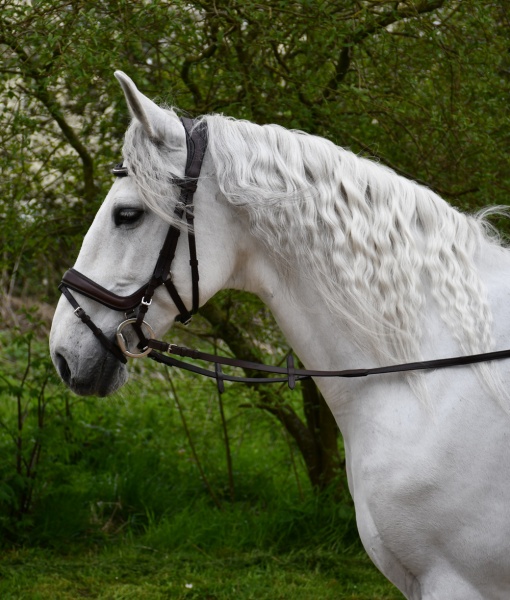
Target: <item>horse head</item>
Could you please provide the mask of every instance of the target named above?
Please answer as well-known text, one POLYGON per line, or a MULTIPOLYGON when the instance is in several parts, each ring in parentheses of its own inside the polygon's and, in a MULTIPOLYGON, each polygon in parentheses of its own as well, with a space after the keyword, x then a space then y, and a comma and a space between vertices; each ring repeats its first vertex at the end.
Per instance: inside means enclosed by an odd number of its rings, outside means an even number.
MULTIPOLYGON (((175 319, 195 310, 222 287, 239 285, 240 275, 236 257, 248 247, 240 222, 228 207, 215 179, 213 164, 203 144, 198 173, 193 172, 194 128, 200 128, 200 121, 184 123, 173 110, 161 108, 141 93, 123 72, 115 72, 123 90, 133 119, 126 135, 123 152, 123 163, 113 171, 117 177, 95 218, 85 238, 74 268, 65 275, 63 282, 64 297, 60 299, 53 322, 50 338, 51 356, 62 379, 76 394, 104 396, 117 390, 128 379, 125 363, 115 341, 116 329, 147 295, 147 285, 152 282, 159 268, 157 286, 153 285, 150 300, 150 332, 159 337, 170 328, 175 319), (172 246, 170 260, 160 259, 164 244, 172 246), (200 285, 198 289, 197 259, 200 264, 200 285), (101 332, 99 336, 91 331, 90 323, 101 332), (168 241, 169 227, 173 232, 172 240, 168 241), (89 329, 83 325, 88 318, 89 329), (190 262, 196 265, 190 271, 190 262)), ((125 328, 121 339, 133 337, 125 328)), ((147 334, 149 327, 143 323, 142 330, 147 334)))

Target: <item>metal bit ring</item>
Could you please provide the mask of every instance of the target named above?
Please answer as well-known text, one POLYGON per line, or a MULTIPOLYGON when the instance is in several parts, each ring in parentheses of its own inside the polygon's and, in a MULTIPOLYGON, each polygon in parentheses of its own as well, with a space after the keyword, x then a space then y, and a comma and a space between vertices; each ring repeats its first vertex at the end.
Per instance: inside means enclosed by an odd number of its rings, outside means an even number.
MULTIPOLYGON (((137 318, 131 318, 124 321, 118 326, 116 334, 117 343, 121 350, 124 355, 131 358, 140 358, 145 356, 150 353, 152 349, 148 346, 141 351, 137 353, 131 352, 128 349, 128 343, 121 331, 127 326, 137 322, 137 318)), ((155 334, 152 328, 146 321, 142 321, 142 327, 145 326, 148 331, 148 336, 145 336, 149 339, 155 339, 155 334)))

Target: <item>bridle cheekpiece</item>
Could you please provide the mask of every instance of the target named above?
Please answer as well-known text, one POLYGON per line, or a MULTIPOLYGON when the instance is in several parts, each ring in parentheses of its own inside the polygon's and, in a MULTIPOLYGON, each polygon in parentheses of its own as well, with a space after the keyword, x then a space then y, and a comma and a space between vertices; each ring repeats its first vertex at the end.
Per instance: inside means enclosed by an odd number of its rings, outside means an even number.
MULTIPOLYGON (((186 134, 187 158, 184 177, 174 177, 170 182, 180 188, 180 198, 174 211, 177 222, 185 219, 187 226, 188 244, 189 248, 192 292, 192 307, 188 309, 174 285, 170 271, 181 230, 177 225, 170 225, 151 278, 147 283, 129 296, 120 296, 103 287, 73 268, 69 269, 63 276, 59 289, 71 304, 75 313, 100 341, 104 347, 122 362, 126 362, 125 356, 136 358, 148 355, 152 351, 147 342, 154 337, 153 329, 144 319, 151 304, 155 290, 161 286, 165 287, 179 312, 175 320, 187 325, 199 307, 199 273, 193 222, 194 218, 193 199, 207 146, 207 127, 205 121, 181 118, 186 134), (117 344, 108 338, 95 324, 75 299, 70 290, 80 293, 111 309, 125 312, 126 319, 118 326, 116 336, 117 344), (130 351, 123 331, 129 326, 134 329, 139 339, 136 352, 130 351)), ((121 163, 112 168, 112 173, 117 177, 129 177, 128 168, 121 163)))

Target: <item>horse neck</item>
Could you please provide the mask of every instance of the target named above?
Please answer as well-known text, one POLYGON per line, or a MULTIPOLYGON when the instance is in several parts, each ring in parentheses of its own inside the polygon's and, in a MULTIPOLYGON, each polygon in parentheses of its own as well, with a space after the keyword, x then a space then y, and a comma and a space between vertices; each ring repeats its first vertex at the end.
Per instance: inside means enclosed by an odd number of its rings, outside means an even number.
MULTIPOLYGON (((302 276, 298 270, 282 272, 271 259, 268 251, 262 250, 250 252, 250 260, 243 266, 246 278, 244 288, 256 293, 270 309, 290 345, 306 367, 310 369, 333 370, 379 366, 394 363, 391 359, 384 360, 377 353, 377 339, 371 344, 360 343, 360 336, 356 335, 356 326, 351 326, 339 314, 333 314, 313 282, 302 276)), ((495 322, 499 322, 495 337, 495 349, 502 349, 510 346, 510 330, 500 320, 505 308, 505 299, 510 292, 510 254, 502 248, 486 243, 479 254, 478 270, 489 297, 489 303, 495 322)), ((434 359, 466 354, 453 333, 445 324, 432 294, 427 293, 421 317, 423 324, 418 354, 400 362, 434 359)), ((380 391, 385 389, 377 377, 354 381, 350 379, 323 379, 317 382, 338 422, 350 401, 358 402, 361 397, 368 395, 376 402, 380 391)), ((420 394, 411 382, 413 378, 401 377, 392 381, 403 397, 420 394)), ((379 402, 386 407, 388 403, 387 393, 383 392, 379 402)))
MULTIPOLYGON (((267 250, 249 252, 249 258, 243 265, 244 278, 242 288, 257 294, 270 309, 291 348, 295 352, 306 368, 311 369, 334 370, 355 367, 367 362, 367 355, 360 350, 353 339, 352 333, 342 320, 333 315, 311 281, 301 277, 298 271, 284 276, 270 259, 267 250)), ((340 380, 323 379, 321 383, 321 391, 332 398, 338 396, 340 380)))

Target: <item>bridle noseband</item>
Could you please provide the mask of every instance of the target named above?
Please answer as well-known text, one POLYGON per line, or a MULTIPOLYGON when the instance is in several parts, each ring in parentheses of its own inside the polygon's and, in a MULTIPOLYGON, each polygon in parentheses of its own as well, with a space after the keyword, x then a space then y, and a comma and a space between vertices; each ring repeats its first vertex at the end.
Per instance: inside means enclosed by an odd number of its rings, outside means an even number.
MULTIPOLYGON (((126 356, 135 358, 146 356, 160 363, 185 369, 198 374, 216 379, 219 391, 224 391, 224 381, 236 381, 250 384, 287 382, 290 388, 294 388, 296 382, 313 377, 331 377, 354 378, 380 374, 396 373, 452 367, 510 358, 509 350, 364 369, 355 369, 335 371, 311 370, 296 368, 292 354, 288 354, 285 367, 273 366, 232 358, 218 356, 156 340, 152 329, 144 318, 151 304, 154 291, 162 285, 166 288, 179 312, 175 320, 187 324, 199 307, 199 275, 193 221, 193 199, 207 146, 207 129, 205 121, 181 118, 186 133, 187 159, 184 177, 175 177, 170 182, 180 188, 180 199, 173 213, 177 220, 186 219, 190 260, 192 295, 192 306, 189 310, 182 300, 172 280, 170 271, 181 229, 175 225, 170 226, 149 282, 128 296, 119 296, 108 290, 71 267, 64 275, 58 288, 71 304, 75 313, 99 340, 104 347, 123 363, 127 363, 126 356), (107 337, 95 324, 75 299, 70 290, 78 292, 113 310, 125 312, 126 318, 117 328, 116 343, 107 337), (222 370, 222 365, 270 373, 271 377, 245 377, 225 374, 222 370), (214 370, 207 369, 161 354, 163 352, 214 363, 214 370), (138 337, 137 352, 130 351, 123 332, 127 327, 131 327, 138 337)), ((129 176, 128 169, 122 163, 113 168, 113 174, 118 177, 129 176)))
MULTIPOLYGON (((134 357, 146 356, 152 350, 147 344, 146 331, 149 335, 149 339, 154 337, 152 329, 144 320, 156 289, 163 285, 168 292, 179 312, 175 320, 185 324, 189 323, 192 316, 199 309, 199 276, 195 237, 193 227, 194 215, 193 199, 207 146, 207 127, 205 121, 181 118, 186 134, 187 158, 184 177, 174 177, 170 182, 180 187, 180 198, 174 211, 174 215, 178 221, 184 218, 186 222, 190 261, 192 296, 192 307, 188 309, 174 285, 170 271, 181 230, 177 225, 170 225, 151 278, 147 283, 129 296, 120 296, 101 286, 73 268, 69 269, 63 276, 59 289, 71 304, 76 315, 88 326, 104 347, 112 353, 122 362, 126 362, 125 356, 134 357), (104 335, 77 302, 70 290, 78 292, 113 310, 125 312, 126 318, 117 329, 117 345, 104 335), (123 331, 128 325, 134 329, 139 339, 138 347, 139 352, 128 351, 123 331)), ((129 175, 127 167, 120 163, 112 171, 116 177, 125 177, 129 175)))

